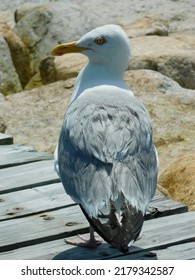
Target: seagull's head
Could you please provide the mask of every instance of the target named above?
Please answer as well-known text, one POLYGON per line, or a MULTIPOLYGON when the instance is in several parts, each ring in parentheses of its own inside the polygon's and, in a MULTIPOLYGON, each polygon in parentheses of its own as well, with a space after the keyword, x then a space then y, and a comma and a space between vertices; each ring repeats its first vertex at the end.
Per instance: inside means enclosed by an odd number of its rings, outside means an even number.
POLYGON ((109 65, 112 67, 118 67, 123 68, 120 70, 126 70, 130 56, 130 48, 129 41, 127 36, 120 26, 111 24, 113 25, 107 25, 100 27, 94 29, 86 34, 77 41, 71 42, 72 43, 61 44, 53 48, 51 53, 57 56, 69 53, 81 53, 87 56, 90 62, 94 64, 100 64, 109 65))

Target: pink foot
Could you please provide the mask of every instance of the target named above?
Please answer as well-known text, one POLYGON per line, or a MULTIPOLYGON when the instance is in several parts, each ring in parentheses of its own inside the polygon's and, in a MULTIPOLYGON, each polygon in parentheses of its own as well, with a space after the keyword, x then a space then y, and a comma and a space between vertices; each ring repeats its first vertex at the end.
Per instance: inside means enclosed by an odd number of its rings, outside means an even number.
POLYGON ((86 237, 86 239, 80 236, 79 236, 73 240, 69 240, 65 239, 65 242, 68 244, 81 247, 95 248, 100 245, 101 245, 102 241, 101 239, 96 239, 92 240, 89 238, 88 240, 86 237))
POLYGON ((90 227, 90 235, 89 239, 81 237, 79 234, 78 237, 73 240, 66 240, 65 238, 65 242, 68 244, 81 247, 95 248, 100 245, 101 245, 102 241, 102 239, 94 235, 94 231, 92 227, 90 227))

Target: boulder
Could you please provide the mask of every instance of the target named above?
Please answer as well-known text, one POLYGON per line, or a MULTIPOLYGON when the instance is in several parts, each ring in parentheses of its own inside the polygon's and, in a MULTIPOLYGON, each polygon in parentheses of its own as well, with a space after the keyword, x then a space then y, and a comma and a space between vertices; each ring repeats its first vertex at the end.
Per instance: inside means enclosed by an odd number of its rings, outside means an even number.
POLYGON ((31 58, 34 71, 37 72, 40 61, 46 56, 50 54, 51 48, 55 45, 63 42, 76 40, 80 38, 83 34, 97 26, 102 24, 101 20, 98 16, 94 16, 94 13, 90 13, 90 11, 79 4, 69 3, 71 2, 63 3, 60 2, 56 3, 49 3, 41 5, 36 5, 26 4, 24 9, 23 5, 17 8, 16 13, 16 24, 14 30, 17 34, 22 40, 29 50, 31 58))
POLYGON ((30 12, 33 8, 40 7, 41 5, 41 3, 36 3, 28 2, 26 3, 22 3, 17 7, 16 8, 16 9, 14 13, 15 24, 16 23, 18 23, 22 17, 24 17, 27 13, 31 13, 30 12))
POLYGON ((5 94, 6 95, 10 93, 17 92, 22 90, 22 86, 20 82, 19 77, 14 66, 11 55, 10 51, 9 46, 4 37, 0 34, 0 89, 1 93, 5 94))
POLYGON ((134 93, 137 98, 142 101, 147 108, 152 119, 154 140, 159 154, 160 174, 171 163, 169 162, 177 159, 181 154, 182 156, 184 149, 187 153, 194 148, 195 130, 191 128, 195 127, 195 119, 193 115, 195 104, 195 90, 191 90, 183 88, 175 81, 155 71, 149 70, 132 70, 125 73, 125 80, 128 86, 134 93))
POLYGON ((122 26, 126 32, 129 38, 144 36, 154 35, 163 36, 168 36, 169 30, 169 24, 167 20, 150 16, 146 16, 139 18, 135 21, 122 26))
POLYGON ((84 56, 80 54, 69 54, 59 57, 47 56, 43 59, 41 61, 39 65, 39 69, 37 73, 32 77, 24 89, 28 90, 44 85, 52 83, 57 81, 64 80, 68 81, 71 78, 77 77, 78 74, 83 67, 87 62, 87 58, 84 56))
MULTIPOLYGON (((77 54, 69 54, 59 57, 48 56, 41 60, 41 61, 39 65, 39 71, 34 75, 24 89, 28 90, 44 85, 52 83, 58 81, 62 80, 66 80, 68 84, 71 77, 72 78, 73 78, 77 76, 79 72, 87 62, 87 58, 85 56, 77 54)), ((72 87, 72 83, 70 83, 70 87, 72 87)))
POLYGON ((5 98, 0 99, 0 103, 1 113, 7 126, 6 133, 13 135, 15 144, 24 144, 32 146, 39 150, 44 151, 53 152, 58 139, 59 134, 64 114, 69 103, 70 98, 74 81, 72 81, 72 87, 70 81, 61 81, 30 90, 25 91, 10 95, 5 98))
POLYGON ((87 63, 88 59, 84 55, 80 54, 68 54, 63 56, 57 57, 53 57, 49 56, 42 60, 39 66, 40 75, 42 80, 43 84, 47 84, 53 82, 61 80, 66 80, 73 77, 76 77, 85 64, 87 63))
POLYGON ((151 69, 159 72, 173 79, 179 83, 183 87, 191 89, 195 89, 195 52, 193 46, 188 42, 172 37, 150 36, 140 37, 131 39, 132 53, 132 58, 129 65, 129 69, 133 70, 138 69, 151 69))
POLYGON ((40 74, 40 72, 37 72, 29 81, 27 85, 25 86, 24 90, 31 90, 31 89, 39 87, 43 85, 44 83, 42 81, 40 74))
POLYGON ((195 155, 195 150, 192 150, 192 152, 188 154, 184 154, 176 160, 170 164, 164 172, 160 175, 159 180, 159 184, 168 191, 169 196, 174 199, 179 201, 187 205, 188 205, 190 210, 195 210, 195 155))
POLYGON ((126 82, 129 86, 131 89, 133 86, 134 91, 136 91, 138 95, 143 95, 145 91, 148 99, 151 92, 152 97, 150 98, 154 98, 153 93, 159 94, 158 95, 159 100, 162 93, 173 98, 182 104, 188 104, 195 105, 195 90, 193 90, 181 87, 177 82, 170 78, 164 75, 159 72, 152 70, 143 69, 139 70, 131 70, 126 72, 125 75, 125 80, 126 82))
POLYGON ((14 13, 12 10, 6 10, 2 11, 1 9, 1 5, 0 8, 0 17, 1 21, 5 21, 11 29, 14 28, 15 24, 14 13))
POLYGON ((13 32, 7 24, 6 22, 1 20, 0 23, 0 32, 4 37, 9 47, 13 63, 14 66, 20 80, 22 87, 25 87, 32 75, 30 64, 30 58, 28 49, 26 47, 19 37, 13 32))

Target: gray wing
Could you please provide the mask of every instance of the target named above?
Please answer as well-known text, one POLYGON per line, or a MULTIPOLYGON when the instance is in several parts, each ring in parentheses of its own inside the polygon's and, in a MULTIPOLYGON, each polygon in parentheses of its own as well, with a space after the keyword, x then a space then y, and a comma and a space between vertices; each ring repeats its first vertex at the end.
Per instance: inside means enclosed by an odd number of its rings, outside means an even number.
POLYGON ((153 196, 156 188, 157 178, 157 162, 155 148, 152 142, 152 132, 151 123, 147 112, 144 106, 133 97, 121 90, 121 94, 112 93, 101 95, 101 92, 93 93, 89 92, 75 100, 70 106, 66 113, 59 141, 59 149, 58 151, 60 176, 66 191, 72 198, 75 201, 80 204, 89 217, 96 217, 102 214, 106 215, 111 202, 119 214, 124 200, 144 214, 150 200, 153 196))

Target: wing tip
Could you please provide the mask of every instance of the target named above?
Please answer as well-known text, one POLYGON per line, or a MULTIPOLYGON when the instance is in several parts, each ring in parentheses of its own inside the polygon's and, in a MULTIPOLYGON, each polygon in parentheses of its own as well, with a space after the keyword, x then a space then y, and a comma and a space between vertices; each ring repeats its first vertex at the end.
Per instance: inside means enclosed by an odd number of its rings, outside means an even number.
POLYGON ((124 203, 121 209, 122 210, 121 221, 119 222, 117 218, 114 210, 114 206, 111 207, 109 216, 105 217, 106 222, 102 224, 102 216, 101 221, 97 218, 93 217, 89 217, 86 212, 80 204, 80 206, 83 212, 91 225, 98 234, 108 243, 123 253, 128 253, 129 247, 138 237, 142 228, 143 223, 144 219, 142 212, 135 207, 128 203, 124 203))

